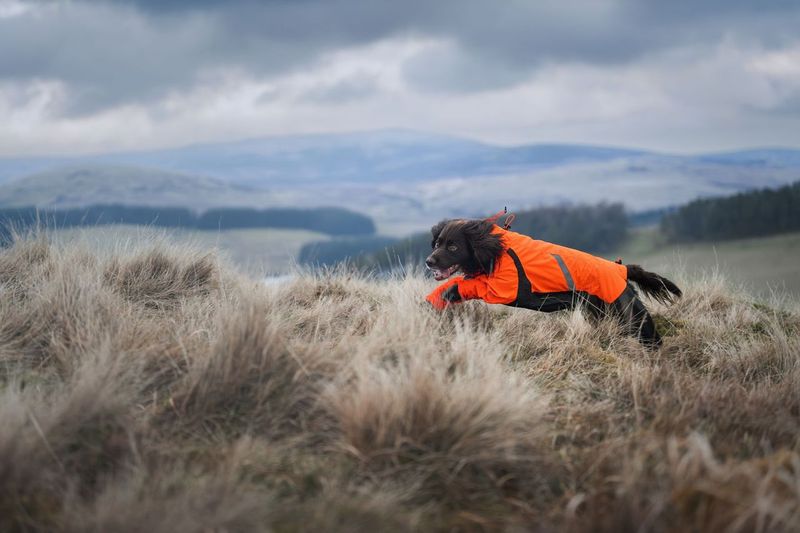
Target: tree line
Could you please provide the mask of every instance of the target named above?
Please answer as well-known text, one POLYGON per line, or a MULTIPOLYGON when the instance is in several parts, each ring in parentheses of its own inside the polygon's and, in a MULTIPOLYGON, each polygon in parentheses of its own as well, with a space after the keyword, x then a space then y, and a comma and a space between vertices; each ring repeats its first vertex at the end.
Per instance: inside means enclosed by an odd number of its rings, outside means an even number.
MULTIPOLYGON (((629 223, 623 205, 619 203, 603 203, 594 205, 546 207, 517 212, 511 230, 536 238, 595 253, 602 253, 616 249, 627 237, 629 223)), ((300 261, 317 265, 330 265, 346 260, 362 268, 380 270, 387 270, 409 264, 420 264, 430 252, 431 235, 428 231, 402 239, 397 239, 388 244, 380 239, 374 238, 335 239, 324 243, 311 243, 304 246, 299 254, 300 261)), ((502 225, 502 217, 497 223, 502 225)))
POLYGON ((93 226, 115 224, 125 224, 194 229, 199 230, 218 230, 252 228, 277 228, 310 230, 334 236, 347 235, 373 235, 376 227, 370 217, 344 209, 332 207, 308 208, 272 208, 264 209, 242 208, 215 208, 198 214, 187 208, 115 205, 90 205, 92 206, 61 209, 38 208, 33 206, 0 208, 0 238, 8 239, 12 231, 23 231, 32 227, 40 227, 57 229, 81 226, 93 226))
POLYGON ((361 237, 342 237, 327 241, 315 241, 302 246, 298 256, 298 262, 304 264, 321 265, 330 266, 343 261, 356 258, 364 254, 383 249, 395 245, 400 239, 387 236, 374 235, 361 237))
POLYGON ((660 228, 662 232, 671 242, 683 242, 732 239, 763 236, 800 230, 800 181, 775 189, 762 189, 745 192, 722 198, 708 198, 695 200, 662 217, 660 228))

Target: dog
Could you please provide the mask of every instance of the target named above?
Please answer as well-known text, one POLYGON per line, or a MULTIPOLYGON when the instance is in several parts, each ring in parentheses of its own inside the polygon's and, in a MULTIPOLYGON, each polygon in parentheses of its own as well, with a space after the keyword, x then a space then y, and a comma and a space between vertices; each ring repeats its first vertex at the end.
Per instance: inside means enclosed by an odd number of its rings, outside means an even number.
POLYGON ((464 274, 451 279, 437 287, 426 299, 439 311, 450 305, 472 299, 481 299, 488 303, 502 304, 545 312, 552 312, 583 305, 595 317, 610 314, 618 319, 628 334, 636 336, 645 347, 656 348, 663 344, 653 320, 631 283, 635 283, 645 295, 663 303, 671 303, 682 295, 681 290, 671 281, 655 273, 649 272, 637 265, 623 265, 620 261, 614 262, 577 250, 539 240, 500 227, 491 219, 452 219, 443 221, 432 227, 432 252, 424 262, 437 281, 443 281, 459 271, 464 274))

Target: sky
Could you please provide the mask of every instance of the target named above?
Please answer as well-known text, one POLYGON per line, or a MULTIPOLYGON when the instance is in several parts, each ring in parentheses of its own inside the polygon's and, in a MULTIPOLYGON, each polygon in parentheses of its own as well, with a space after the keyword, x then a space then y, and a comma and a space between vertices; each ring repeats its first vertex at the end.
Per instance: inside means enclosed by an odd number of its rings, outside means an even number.
POLYGON ((146 0, 46 1, 0 0, 0 156, 90 153, 160 148, 264 136, 401 128, 462 136, 499 144, 556 142, 626 146, 680 154, 769 146, 800 147, 800 0, 240 0, 212 1, 146 0))

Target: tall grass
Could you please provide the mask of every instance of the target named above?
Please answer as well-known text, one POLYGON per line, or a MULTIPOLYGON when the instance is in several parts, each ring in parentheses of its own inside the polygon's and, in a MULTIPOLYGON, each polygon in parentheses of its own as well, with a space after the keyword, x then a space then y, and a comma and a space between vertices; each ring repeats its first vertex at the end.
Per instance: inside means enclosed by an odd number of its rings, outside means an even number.
POLYGON ((794 302, 759 304, 717 278, 682 281, 687 296, 673 307, 650 305, 666 340, 661 351, 648 352, 609 321, 592 323, 578 311, 548 315, 473 302, 439 314, 422 303, 431 282, 416 274, 381 282, 343 271, 326 274, 299 273, 294 281, 274 288, 244 277, 204 252, 162 243, 132 246, 100 256, 78 245, 60 246, 32 236, 0 252, 0 531, 414 531, 418 530, 719 531, 790 531, 800 529, 800 315, 794 302))

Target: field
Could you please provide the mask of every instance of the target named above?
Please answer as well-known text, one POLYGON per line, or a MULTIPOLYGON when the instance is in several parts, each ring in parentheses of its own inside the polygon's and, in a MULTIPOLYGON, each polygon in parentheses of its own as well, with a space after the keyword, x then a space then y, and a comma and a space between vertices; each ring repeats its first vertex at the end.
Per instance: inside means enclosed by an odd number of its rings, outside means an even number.
POLYGON ((740 285, 749 292, 762 298, 775 294, 787 293, 800 299, 800 232, 766 237, 709 243, 681 244, 666 244, 653 228, 634 231, 628 243, 616 255, 623 257, 626 263, 640 263, 653 270, 672 275, 680 274, 695 277, 711 272, 718 272, 731 282, 740 285))
POLYGON ((59 230, 53 233, 53 239, 62 243, 79 243, 101 253, 112 252, 125 242, 166 241, 179 245, 186 245, 215 251, 225 257, 239 270, 252 276, 275 275, 285 274, 297 266, 296 259, 302 245, 308 242, 327 240, 329 236, 311 231, 280 229, 244 229, 213 231, 197 231, 177 229, 159 229, 139 226, 123 225, 84 227, 59 230))
POLYGON ((433 283, 417 275, 378 281, 343 271, 322 276, 301 273, 289 283, 271 287, 240 275, 212 255, 168 241, 129 242, 101 253, 80 242, 54 244, 32 237, 0 252, 0 531, 470 531, 493 530, 574 531, 796 531, 800 526, 800 310, 794 301, 755 301, 717 276, 700 281, 679 279, 686 296, 672 308, 651 305, 666 342, 660 351, 648 352, 609 321, 591 323, 580 310, 549 315, 472 302, 439 314, 421 302, 433 283))

